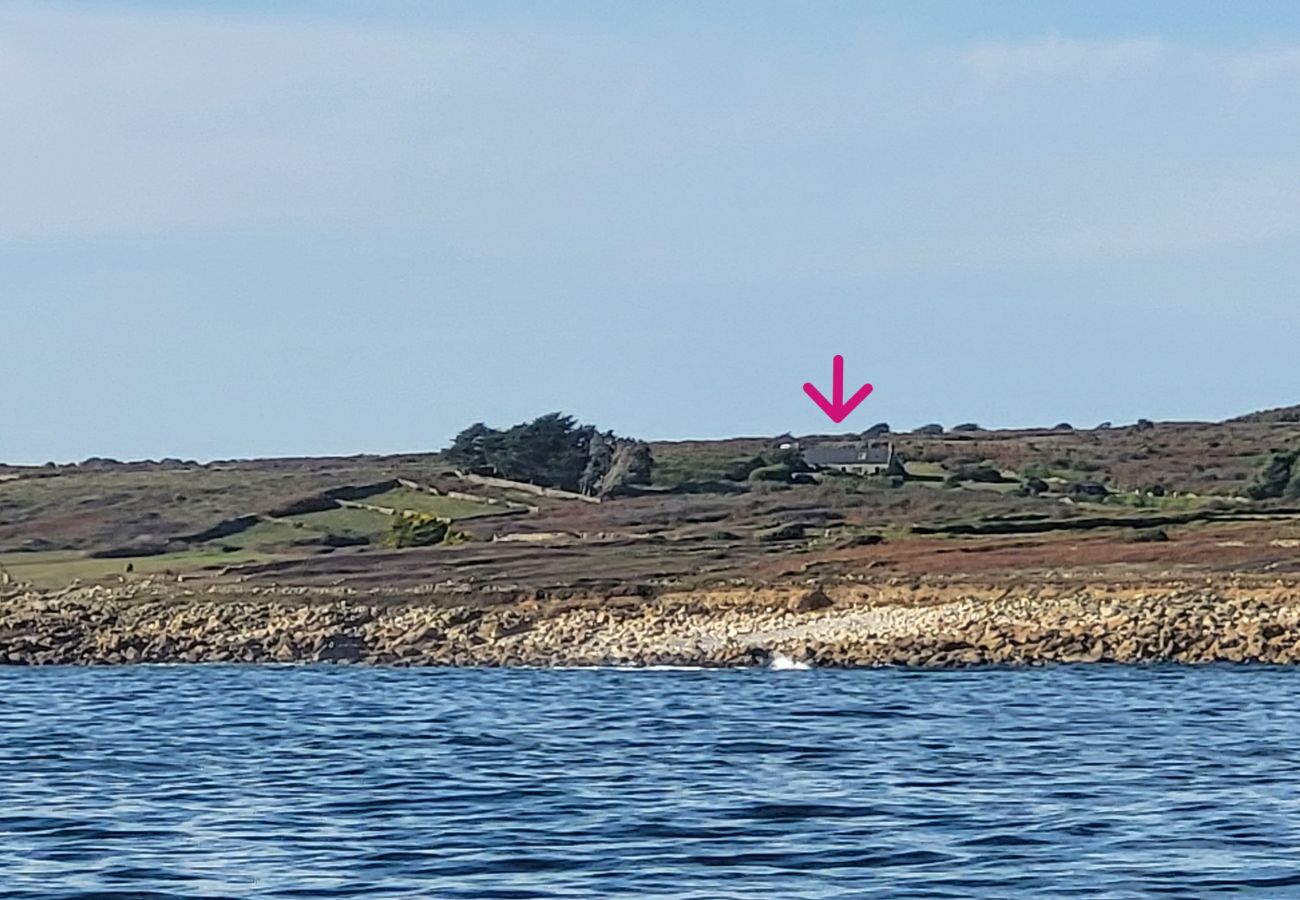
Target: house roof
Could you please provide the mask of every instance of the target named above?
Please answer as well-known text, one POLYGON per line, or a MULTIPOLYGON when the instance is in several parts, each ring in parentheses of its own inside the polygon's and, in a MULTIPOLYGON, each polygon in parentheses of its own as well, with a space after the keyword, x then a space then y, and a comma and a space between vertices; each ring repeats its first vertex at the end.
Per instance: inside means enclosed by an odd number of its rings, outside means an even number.
POLYGON ((813 466, 842 465, 887 465, 892 457, 892 447, 887 444, 871 444, 867 445, 857 444, 820 444, 805 449, 802 454, 804 461, 813 466))

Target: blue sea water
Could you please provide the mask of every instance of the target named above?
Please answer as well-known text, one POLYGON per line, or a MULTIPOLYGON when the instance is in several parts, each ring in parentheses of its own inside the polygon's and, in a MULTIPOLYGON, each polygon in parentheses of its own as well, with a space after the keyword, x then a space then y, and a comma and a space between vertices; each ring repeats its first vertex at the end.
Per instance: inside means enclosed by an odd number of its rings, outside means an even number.
POLYGON ((687 671, 401 670, 343 667, 179 667, 9 669, 0 672, 0 898, 709 898, 1300 897, 1300 670, 1260 667, 1076 667, 1022 670, 912 671, 687 671))

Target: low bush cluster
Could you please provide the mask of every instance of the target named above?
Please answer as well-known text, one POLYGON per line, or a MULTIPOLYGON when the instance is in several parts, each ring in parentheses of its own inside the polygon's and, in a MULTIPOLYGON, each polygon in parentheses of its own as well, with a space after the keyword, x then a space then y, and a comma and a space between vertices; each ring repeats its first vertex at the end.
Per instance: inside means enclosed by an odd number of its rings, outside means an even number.
POLYGON ((1292 499, 1300 499, 1300 468, 1296 464, 1300 456, 1300 452, 1294 451, 1276 452, 1251 484, 1246 489, 1247 496, 1255 500, 1261 500, 1285 497, 1292 499))
POLYGON ((450 532, 450 520, 424 513, 406 512, 394 516, 385 540, 386 546, 396 549, 433 546, 445 542, 450 532))

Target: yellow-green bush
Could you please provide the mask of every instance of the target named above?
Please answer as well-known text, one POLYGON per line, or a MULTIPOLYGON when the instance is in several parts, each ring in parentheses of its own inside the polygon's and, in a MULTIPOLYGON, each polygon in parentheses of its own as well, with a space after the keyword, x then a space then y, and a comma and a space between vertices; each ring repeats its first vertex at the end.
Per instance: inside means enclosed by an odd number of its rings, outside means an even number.
POLYGON ((394 516, 385 540, 386 546, 396 549, 433 546, 441 543, 448 538, 451 521, 431 514, 407 511, 394 516))

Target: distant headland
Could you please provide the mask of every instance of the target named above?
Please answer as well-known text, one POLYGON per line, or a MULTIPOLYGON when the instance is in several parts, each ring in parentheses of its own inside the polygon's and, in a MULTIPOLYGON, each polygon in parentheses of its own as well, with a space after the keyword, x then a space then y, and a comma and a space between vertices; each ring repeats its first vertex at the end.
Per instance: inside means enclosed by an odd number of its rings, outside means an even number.
POLYGON ((0 662, 349 661, 395 664, 762 664, 779 657, 821 665, 958 665, 1098 660, 1300 660, 1300 406, 1215 422, 1153 422, 988 430, 971 421, 896 432, 885 422, 855 433, 645 443, 553 413, 502 430, 475 423, 438 453, 198 462, 88 460, 72 465, 0 466, 0 662))

